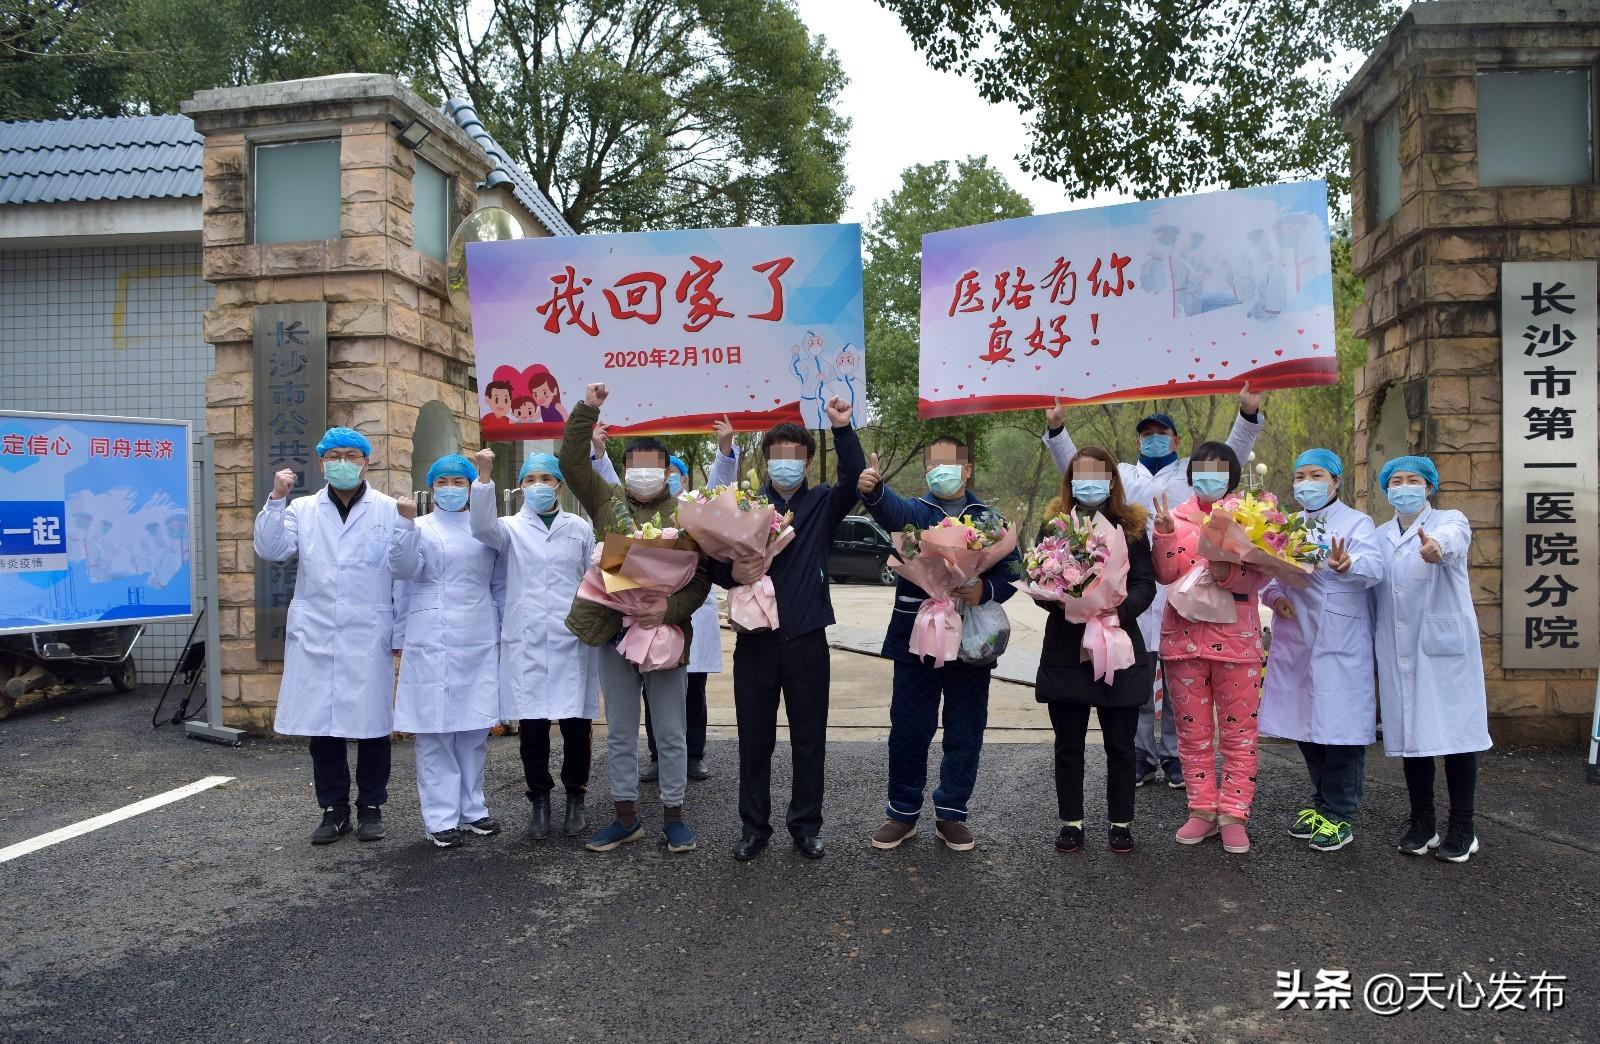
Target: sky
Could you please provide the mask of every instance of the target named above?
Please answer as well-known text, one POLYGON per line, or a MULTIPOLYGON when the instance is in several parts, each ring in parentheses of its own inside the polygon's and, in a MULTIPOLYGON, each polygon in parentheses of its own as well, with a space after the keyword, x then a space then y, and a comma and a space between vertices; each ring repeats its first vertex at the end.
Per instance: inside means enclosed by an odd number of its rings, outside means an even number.
POLYGON ((901 170, 913 164, 985 155, 1018 191, 1030 199, 1037 214, 1120 201, 1115 195, 1073 205, 1059 185, 1025 175, 1014 157, 1026 151, 1029 137, 1025 118, 1012 106, 992 105, 982 99, 974 86, 956 74, 931 70, 894 15, 870 0, 798 0, 797 9, 811 32, 825 36, 850 81, 837 105, 840 112, 852 120, 846 169, 854 191, 842 220, 865 223, 873 205, 898 187, 901 170))

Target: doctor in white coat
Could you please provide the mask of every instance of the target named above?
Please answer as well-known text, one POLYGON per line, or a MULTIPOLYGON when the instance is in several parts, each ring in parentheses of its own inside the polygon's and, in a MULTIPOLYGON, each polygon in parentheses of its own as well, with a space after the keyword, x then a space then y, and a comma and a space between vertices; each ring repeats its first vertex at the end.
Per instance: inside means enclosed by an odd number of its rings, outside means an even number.
MULTIPOLYGON (((1118 465, 1127 503, 1141 505, 1153 520, 1157 497, 1164 496, 1171 505, 1186 503, 1194 495, 1188 481, 1189 458, 1179 456, 1180 437, 1174 420, 1166 413, 1153 413, 1140 420, 1136 428, 1141 451, 1137 462, 1118 465)), ((1185 785, 1177 752, 1176 715, 1163 712, 1159 744, 1155 734, 1155 691, 1141 710, 1135 741, 1137 786, 1152 782, 1159 767, 1171 788, 1182 789, 1185 785)), ((1250 391, 1247 382, 1238 395, 1238 413, 1226 442, 1242 463, 1248 458, 1263 427, 1261 412, 1262 395, 1250 391)), ((1058 401, 1056 406, 1045 411, 1048 429, 1043 439, 1063 477, 1078 449, 1064 427, 1064 412, 1058 401)), ((1160 626, 1166 603, 1166 586, 1158 585, 1156 599, 1138 621, 1148 650, 1160 647, 1160 626)), ((1162 684, 1158 657, 1152 673, 1156 688, 1162 684)))
POLYGON ((380 809, 387 799, 393 723, 394 651, 400 650, 403 631, 395 610, 395 588, 386 559, 399 516, 395 500, 364 482, 372 450, 368 438, 351 428, 329 428, 316 447, 327 484, 314 494, 287 500, 297 476, 289 468, 277 473, 273 492, 254 523, 254 550, 268 562, 299 558, 295 587, 287 618, 284 668, 274 726, 279 734, 309 736, 315 787, 324 818, 311 837, 313 844, 327 844, 350 831, 350 776, 345 741, 357 740, 357 838, 372 842, 385 836, 380 809))
POLYGON ((416 734, 417 790, 427 839, 441 849, 461 845, 464 832, 486 837, 499 832, 499 826, 489 815, 484 798, 484 771, 489 731, 499 720, 499 620, 504 598, 504 575, 498 551, 472 538, 467 510, 470 485, 477 472, 464 456, 452 453, 434 462, 426 475, 435 510, 416 522, 416 506, 408 496, 398 499, 399 519, 388 557, 391 575, 404 582, 404 650, 395 705, 395 728, 416 734))
POLYGON ((1304 587, 1272 581, 1261 593, 1261 601, 1272 608, 1276 618, 1259 713, 1259 733, 1297 741, 1308 769, 1312 794, 1289 828, 1290 835, 1321 851, 1335 851, 1353 840, 1353 822, 1363 789, 1365 747, 1377 738, 1371 588, 1382 580, 1384 562, 1370 517, 1339 499, 1343 461, 1329 449, 1312 449, 1301 454, 1295 463, 1293 492, 1308 520, 1321 523, 1332 550, 1304 587))
POLYGON ((1409 854, 1424 855, 1431 849, 1443 860, 1465 863, 1480 847, 1474 827, 1477 754, 1492 747, 1487 727, 1486 695, 1478 625, 1466 567, 1472 534, 1468 520, 1461 512, 1431 507, 1429 497, 1438 491, 1438 471, 1426 456, 1402 456, 1386 463, 1378 481, 1396 515, 1377 530, 1377 540, 1386 560, 1385 578, 1376 589, 1376 651, 1385 752, 1403 758, 1412 814, 1399 848, 1409 854), (1443 756, 1450 804, 1447 830, 1442 841, 1436 830, 1434 795, 1435 756, 1443 756))
POLYGON ((558 721, 564 745, 560 777, 567 795, 563 831, 569 837, 583 834, 587 827, 584 804, 592 760, 592 723, 599 710, 598 650, 583 644, 566 626, 564 621, 595 548, 593 528, 582 516, 560 509, 558 500, 564 477, 556 457, 548 452, 529 455, 518 477, 524 503, 514 515, 501 518, 492 473, 494 454, 485 448, 478 453, 477 475, 470 492, 471 535, 504 558, 507 594, 500 634, 501 717, 519 721, 520 752, 532 812, 525 835, 531 840, 544 840, 550 829, 550 796, 555 784, 549 769, 551 725, 558 721))

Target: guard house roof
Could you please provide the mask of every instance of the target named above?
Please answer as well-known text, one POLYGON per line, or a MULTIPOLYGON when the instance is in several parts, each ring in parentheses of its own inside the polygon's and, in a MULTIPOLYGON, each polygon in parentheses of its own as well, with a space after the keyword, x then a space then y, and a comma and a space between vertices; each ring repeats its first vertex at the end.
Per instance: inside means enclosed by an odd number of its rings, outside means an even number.
POLYGON ((159 115, 0 123, 0 204, 14 204, 199 198, 201 192, 202 140, 187 116, 159 115))
POLYGON ((484 189, 507 185, 514 197, 554 235, 573 235, 577 234, 564 217, 523 168, 512 161, 484 127, 470 101, 458 98, 448 100, 443 108, 444 113, 466 132, 490 158, 494 165, 481 184, 484 189))

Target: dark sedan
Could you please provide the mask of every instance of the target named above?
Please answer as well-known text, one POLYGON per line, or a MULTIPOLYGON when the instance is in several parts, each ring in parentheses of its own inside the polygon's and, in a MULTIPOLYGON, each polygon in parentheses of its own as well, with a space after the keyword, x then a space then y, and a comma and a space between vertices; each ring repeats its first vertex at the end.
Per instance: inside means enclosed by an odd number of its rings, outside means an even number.
POLYGON ((897 576, 888 566, 893 549, 891 537, 868 516, 849 516, 841 522, 834 535, 828 563, 829 577, 834 580, 870 580, 886 585, 894 585, 897 576))

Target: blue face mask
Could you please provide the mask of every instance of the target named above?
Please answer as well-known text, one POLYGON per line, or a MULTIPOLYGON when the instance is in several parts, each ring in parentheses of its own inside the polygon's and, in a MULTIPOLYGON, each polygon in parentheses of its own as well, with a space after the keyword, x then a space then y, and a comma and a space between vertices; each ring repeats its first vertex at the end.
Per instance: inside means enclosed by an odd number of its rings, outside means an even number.
POLYGON ((329 485, 338 490, 347 491, 355 488, 361 483, 361 465, 351 461, 335 460, 323 462, 323 474, 329 485))
POLYGON ((1104 503, 1108 499, 1111 487, 1110 479, 1073 479, 1071 483, 1072 496, 1076 502, 1091 507, 1096 507, 1104 503))
POLYGON ((1140 437, 1140 452, 1142 456, 1154 459, 1165 457, 1172 452, 1172 436, 1161 434, 1153 434, 1140 437))
POLYGON ((1409 516, 1419 514, 1428 501, 1428 491, 1426 486, 1418 485, 1404 485, 1387 488, 1386 495, 1388 501, 1398 514, 1409 516))
POLYGON ((1224 496, 1228 489, 1229 475, 1225 472, 1195 472, 1192 478, 1191 485, 1194 491, 1200 498, 1209 502, 1214 502, 1224 496))
POLYGON ((674 469, 669 471, 668 476, 668 487, 670 495, 676 497, 681 493, 682 489, 681 481, 677 471, 674 469))
POLYGON ((525 488, 525 501, 529 508, 538 514, 548 514, 556 509, 558 496, 556 488, 540 481, 525 488))
POLYGON ((769 460, 767 466, 768 477, 774 487, 781 490, 786 490, 798 487, 804 478, 806 462, 802 460, 781 458, 769 460))
POLYGON ((464 486, 437 486, 433 492, 433 499, 437 508, 446 511, 455 512, 463 510, 467 505, 469 497, 469 488, 464 486))
POLYGON ((952 498, 960 491, 963 484, 961 466, 952 464, 935 465, 926 473, 926 480, 929 490, 936 496, 942 498, 952 498))
POLYGON ((1330 499, 1330 487, 1328 483, 1320 481, 1302 481, 1294 483, 1293 490, 1293 495, 1303 508, 1308 511, 1315 511, 1327 505, 1330 499))

